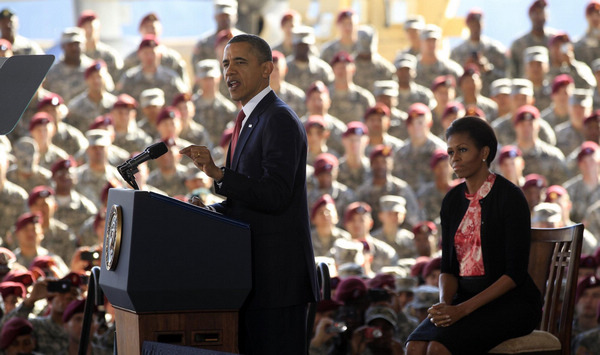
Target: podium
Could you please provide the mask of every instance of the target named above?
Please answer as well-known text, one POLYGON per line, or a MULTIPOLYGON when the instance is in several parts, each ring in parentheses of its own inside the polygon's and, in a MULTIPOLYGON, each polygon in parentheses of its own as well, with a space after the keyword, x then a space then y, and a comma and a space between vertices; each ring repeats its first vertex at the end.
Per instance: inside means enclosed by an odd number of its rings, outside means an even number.
POLYGON ((251 288, 251 251, 250 229, 248 225, 187 203, 162 195, 150 192, 125 189, 110 189, 108 198, 104 245, 100 277, 100 285, 105 295, 115 309, 117 346, 119 354, 140 354, 143 341, 148 341, 238 353, 238 312, 251 288))

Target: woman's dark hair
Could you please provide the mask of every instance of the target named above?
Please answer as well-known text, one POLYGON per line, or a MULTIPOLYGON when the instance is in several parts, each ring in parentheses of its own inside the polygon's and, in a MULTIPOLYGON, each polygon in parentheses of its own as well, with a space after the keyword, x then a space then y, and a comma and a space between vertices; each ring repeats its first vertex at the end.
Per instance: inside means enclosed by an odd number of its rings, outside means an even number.
POLYGON ((498 142, 493 129, 487 121, 479 117, 471 116, 467 116, 454 120, 447 129, 445 134, 446 140, 455 133, 466 133, 474 141, 477 148, 481 150, 483 147, 487 146, 490 151, 486 161, 488 168, 495 157, 497 150, 498 142))
POLYGON ((229 40, 228 44, 235 43, 244 42, 249 43, 254 53, 258 59, 260 64, 269 61, 273 61, 272 52, 271 48, 265 40, 258 36, 251 34, 241 34, 234 37, 229 40))

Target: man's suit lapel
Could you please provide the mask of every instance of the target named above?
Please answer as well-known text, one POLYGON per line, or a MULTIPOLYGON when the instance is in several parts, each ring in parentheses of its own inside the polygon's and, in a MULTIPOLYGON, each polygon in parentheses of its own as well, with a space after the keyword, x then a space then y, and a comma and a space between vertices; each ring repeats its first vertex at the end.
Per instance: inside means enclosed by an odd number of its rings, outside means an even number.
POLYGON ((257 128, 259 123, 261 114, 269 107, 271 103, 275 100, 276 96, 274 92, 270 91, 259 103, 252 112, 250 116, 247 120, 245 124, 239 137, 235 152, 234 153, 232 163, 232 169, 235 170, 236 169, 242 152, 249 138, 257 128))

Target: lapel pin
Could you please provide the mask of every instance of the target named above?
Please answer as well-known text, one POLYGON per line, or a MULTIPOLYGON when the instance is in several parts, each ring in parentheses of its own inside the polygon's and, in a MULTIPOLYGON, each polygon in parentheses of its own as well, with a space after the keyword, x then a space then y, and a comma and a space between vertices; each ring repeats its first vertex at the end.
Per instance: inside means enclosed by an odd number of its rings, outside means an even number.
POLYGON ((253 125, 251 124, 250 123, 248 127, 251 128, 252 128, 253 125))

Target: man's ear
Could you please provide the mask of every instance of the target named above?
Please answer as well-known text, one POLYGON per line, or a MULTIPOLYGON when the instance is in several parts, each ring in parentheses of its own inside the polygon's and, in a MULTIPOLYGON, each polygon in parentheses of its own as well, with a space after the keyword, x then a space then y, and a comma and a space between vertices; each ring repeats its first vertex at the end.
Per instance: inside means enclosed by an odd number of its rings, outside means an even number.
POLYGON ((266 79, 270 78, 270 76, 274 69, 274 65, 272 61, 265 61, 261 66, 262 74, 263 78, 267 78, 266 79))

